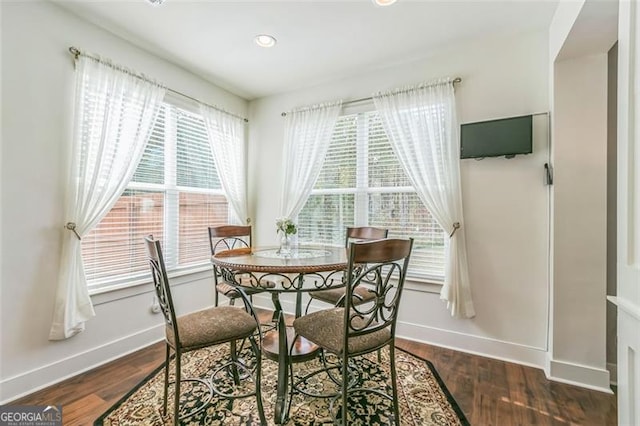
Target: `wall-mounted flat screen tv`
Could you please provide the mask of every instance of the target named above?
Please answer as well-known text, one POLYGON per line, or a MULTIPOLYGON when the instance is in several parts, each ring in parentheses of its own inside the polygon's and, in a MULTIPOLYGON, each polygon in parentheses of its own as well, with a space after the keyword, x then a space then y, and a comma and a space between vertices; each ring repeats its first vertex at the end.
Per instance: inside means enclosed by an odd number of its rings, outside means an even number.
POLYGON ((461 159, 505 156, 510 159, 516 155, 532 153, 532 115, 522 116, 472 123, 462 124, 460 137, 461 147, 461 159))

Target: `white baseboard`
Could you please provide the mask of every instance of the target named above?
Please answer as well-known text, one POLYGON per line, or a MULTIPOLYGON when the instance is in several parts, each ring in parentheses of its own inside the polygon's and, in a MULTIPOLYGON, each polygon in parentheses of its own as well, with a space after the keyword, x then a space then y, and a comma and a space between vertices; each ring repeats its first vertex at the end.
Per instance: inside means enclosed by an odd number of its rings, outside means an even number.
POLYGON ((553 381, 582 387, 610 394, 614 393, 610 387, 610 373, 605 369, 601 369, 569 362, 550 359, 548 363, 545 373, 548 379, 553 381))
POLYGON ((162 324, 138 332, 63 359, 0 381, 0 406, 17 399, 107 363, 164 339, 164 325, 162 324))
POLYGON ((514 343, 447 330, 416 324, 399 321, 397 325, 397 336, 419 342, 467 353, 538 368, 543 368, 546 355, 544 349, 527 346, 514 343))

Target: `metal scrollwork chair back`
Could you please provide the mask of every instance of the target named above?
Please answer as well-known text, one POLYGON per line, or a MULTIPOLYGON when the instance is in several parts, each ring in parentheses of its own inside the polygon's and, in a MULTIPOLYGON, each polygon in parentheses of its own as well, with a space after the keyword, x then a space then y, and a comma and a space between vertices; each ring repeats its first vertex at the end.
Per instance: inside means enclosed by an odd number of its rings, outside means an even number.
POLYGON ((177 327, 176 317, 165 265, 161 250, 160 243, 158 240, 154 240, 152 234, 144 238, 146 241, 148 258, 157 299, 166 323, 167 327, 171 327, 177 340, 179 340, 179 331, 177 327))
MULTIPOLYGON (((247 226, 233 225, 220 225, 222 226, 210 227, 208 229, 210 247, 212 256, 220 252, 230 250, 245 248, 251 248, 251 243, 252 227, 248 225, 247 226)), ((232 306, 239 295, 234 283, 229 282, 223 277, 219 268, 214 263, 213 267, 215 292, 214 305, 218 307, 219 301, 219 293, 229 298, 229 302, 232 306)), ((249 286, 243 289, 250 299, 252 295, 261 291, 261 289, 249 286)))
MULTIPOLYGON (((370 241, 388 238, 388 229, 373 227, 346 227, 345 248, 348 248, 350 243, 354 241, 370 241)), ((310 298, 305 310, 307 314, 311 303, 316 300, 336 306, 342 306, 346 294, 344 288, 329 289, 316 291, 309 293, 310 298)), ((354 304, 361 304, 369 302, 373 299, 373 295, 368 292, 368 287, 363 285, 356 288, 357 289, 353 292, 354 304)))
POLYGON ((342 425, 348 424, 348 394, 372 392, 391 400, 393 405, 395 424, 399 425, 399 411, 396 378, 394 341, 400 302, 413 243, 413 239, 385 239, 369 242, 350 243, 348 268, 345 276, 346 284, 344 307, 337 307, 312 313, 296 319, 293 324, 297 335, 305 337, 325 350, 338 356, 341 361, 341 392, 334 397, 336 401, 340 400, 342 405, 341 416, 342 425), (349 376, 349 359, 373 352, 386 346, 389 346, 389 358, 391 375, 392 395, 388 395, 376 389, 358 387, 349 376), (355 290, 361 282, 366 282, 374 298, 370 304, 355 303, 353 296, 355 290))

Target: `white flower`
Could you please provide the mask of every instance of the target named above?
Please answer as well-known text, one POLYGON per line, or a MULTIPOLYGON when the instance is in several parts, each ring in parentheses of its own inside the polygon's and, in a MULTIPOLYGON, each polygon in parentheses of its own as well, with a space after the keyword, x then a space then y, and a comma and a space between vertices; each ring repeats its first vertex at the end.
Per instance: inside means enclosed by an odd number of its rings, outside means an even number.
POLYGON ((295 223, 289 218, 285 217, 281 217, 276 219, 277 232, 281 232, 287 235, 292 235, 297 233, 297 227, 295 223))

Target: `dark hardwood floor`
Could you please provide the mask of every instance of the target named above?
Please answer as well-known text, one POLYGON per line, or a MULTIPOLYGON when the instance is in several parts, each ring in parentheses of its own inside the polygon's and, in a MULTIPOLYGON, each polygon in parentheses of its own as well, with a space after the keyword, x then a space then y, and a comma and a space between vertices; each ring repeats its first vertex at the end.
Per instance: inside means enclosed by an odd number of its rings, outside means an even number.
MULTIPOLYGON (((399 338, 396 345, 432 362, 449 390, 472 425, 569 425, 600 426, 617 424, 617 411, 616 396, 573 386, 547 381, 542 370, 400 339, 399 338)), ((12 405, 27 404, 63 404, 64 425, 91 425, 93 421, 164 361, 164 343, 158 343, 105 365, 13 402, 12 405)))

